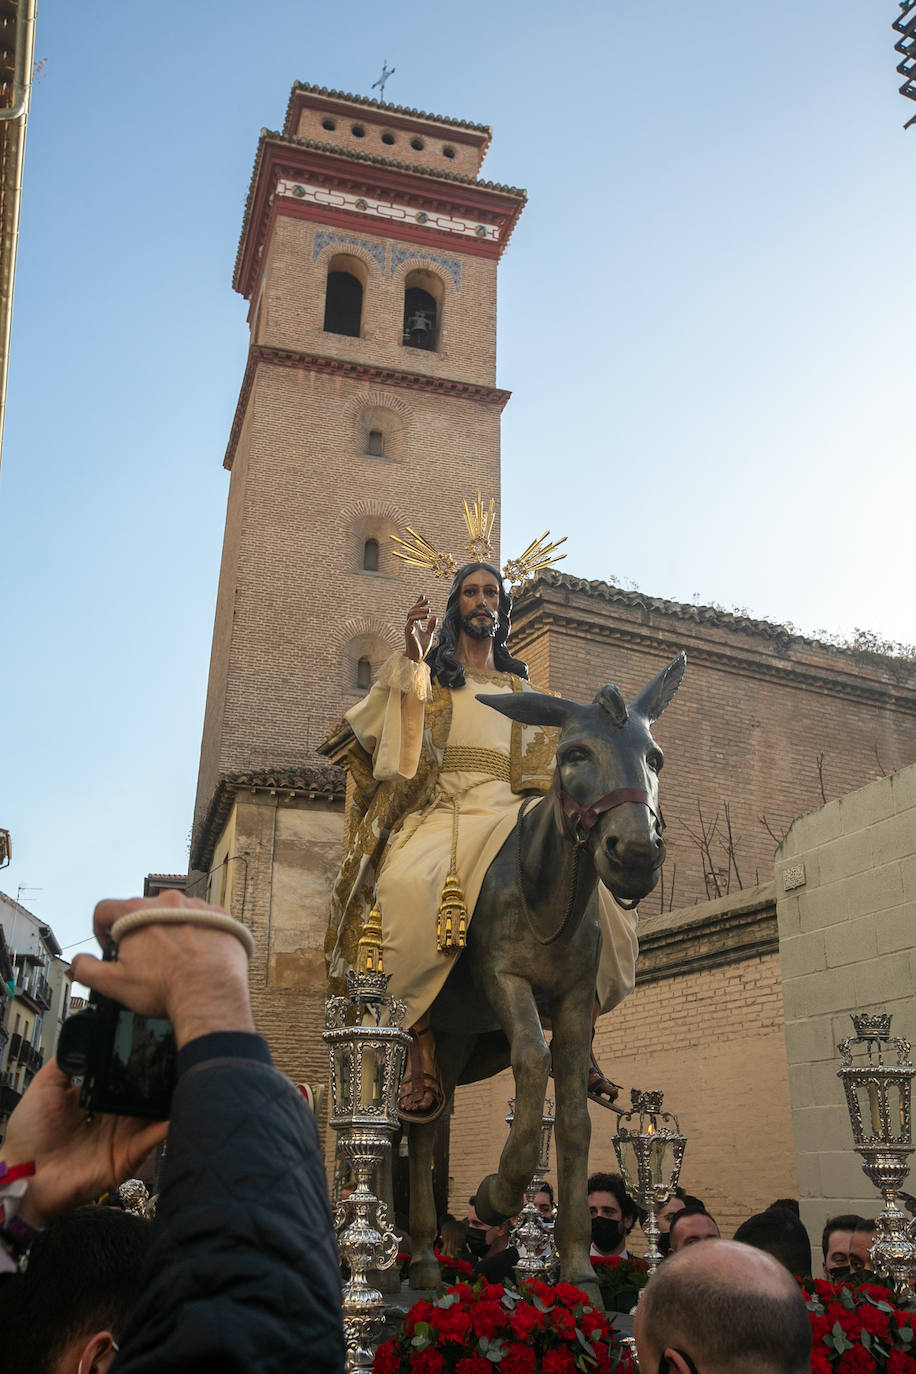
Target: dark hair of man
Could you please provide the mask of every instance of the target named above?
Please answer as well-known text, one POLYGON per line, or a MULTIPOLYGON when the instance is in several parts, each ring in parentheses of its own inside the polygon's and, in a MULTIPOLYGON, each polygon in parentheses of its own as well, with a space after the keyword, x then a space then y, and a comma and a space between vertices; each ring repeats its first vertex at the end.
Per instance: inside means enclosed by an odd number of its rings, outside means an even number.
POLYGON ((775 1200, 764 1210, 769 1211, 776 1209, 781 1209, 791 1211, 795 1216, 800 1218, 800 1204, 798 1200, 793 1198, 784 1198, 775 1200))
POLYGON ((460 590, 464 581, 471 573, 484 570, 492 575, 499 590, 499 623, 493 643, 493 657, 496 671, 509 672, 526 679, 528 675, 527 665, 510 654, 506 646, 511 624, 512 599, 504 587, 501 574, 491 565, 484 563, 469 563, 459 570, 453 582, 442 623, 435 642, 425 657, 431 673, 443 687, 455 689, 466 685, 465 669, 455 656, 458 646, 461 623, 460 590))
POLYGON ((109 1330, 117 1341, 123 1333, 141 1293, 140 1277, 152 1238, 151 1223, 114 1207, 82 1207, 53 1220, 31 1247, 27 1269, 0 1283, 0 1322, 4 1374, 45 1374, 72 1342, 109 1330))
POLYGON ((802 1292, 788 1290, 785 1297, 762 1294, 707 1276, 701 1278, 690 1272, 682 1275, 677 1262, 684 1257, 680 1252, 662 1264, 643 1292, 640 1302, 647 1339, 660 1351, 670 1347, 687 1352, 700 1370, 713 1368, 720 1374, 810 1374, 811 1328, 802 1292))
POLYGON ((590 1176, 587 1183, 587 1193, 606 1192, 612 1194, 620 1207, 623 1219, 636 1219, 639 1214, 639 1208, 627 1193, 622 1176, 618 1173, 599 1172, 590 1176))
POLYGON ((854 1229, 855 1232, 865 1234, 874 1234, 876 1231, 876 1220, 858 1217, 854 1229))
POLYGON ((786 1267, 792 1275, 809 1276, 812 1271, 811 1245, 806 1230, 798 1217, 785 1209, 773 1208, 765 1212, 756 1214, 741 1224, 734 1235, 734 1239, 770 1254, 786 1267))
POLYGON ((708 1216, 713 1223, 717 1225, 715 1219, 701 1203, 700 1205, 690 1205, 686 1206, 672 1215, 670 1219, 669 1232, 670 1242, 673 1246, 673 1238, 676 1225, 681 1223, 687 1218, 700 1215, 708 1216))
POLYGON ((545 1193, 549 1198, 552 1205, 554 1202, 554 1192, 552 1184, 546 1180, 541 1180, 540 1186, 537 1190, 538 1193, 545 1193))
POLYGON ((827 1220, 822 1233, 822 1247, 823 1257, 826 1261, 829 1248, 830 1236, 836 1231, 855 1231, 861 1219, 857 1214, 841 1214, 827 1220))

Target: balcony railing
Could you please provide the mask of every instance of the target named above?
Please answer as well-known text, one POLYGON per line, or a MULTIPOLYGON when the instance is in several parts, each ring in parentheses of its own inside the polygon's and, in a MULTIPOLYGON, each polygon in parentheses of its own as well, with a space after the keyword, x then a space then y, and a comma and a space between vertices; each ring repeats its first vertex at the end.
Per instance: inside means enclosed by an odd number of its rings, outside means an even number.
POLYGON ((22 1044, 22 1036, 18 1032, 13 1034, 10 1040, 9 1051, 9 1061, 13 1062, 18 1059, 20 1048, 22 1044))

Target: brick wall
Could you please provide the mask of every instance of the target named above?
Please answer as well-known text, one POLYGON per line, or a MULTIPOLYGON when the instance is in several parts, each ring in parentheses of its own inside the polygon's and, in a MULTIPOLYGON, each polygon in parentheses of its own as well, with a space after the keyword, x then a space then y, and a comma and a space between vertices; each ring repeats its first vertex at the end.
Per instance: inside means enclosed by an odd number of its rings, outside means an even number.
POLYGON ((776 863, 780 949, 785 1000, 791 1100, 804 1220, 815 1236, 828 1216, 849 1211, 875 1217, 881 1201, 867 1181, 852 1148, 851 1127, 837 1070, 843 1061, 835 1046, 853 1032, 849 1011, 891 1011, 894 1034, 913 1041, 916 1030, 916 765, 862 788, 795 822, 779 851, 776 863))
POLYGON ((513 647, 551 688, 575 699, 588 700, 603 682, 616 682, 629 700, 682 648, 687 651, 687 672, 680 691, 653 730, 667 757, 661 785, 669 854, 661 887, 641 907, 644 914, 692 903, 719 895, 706 880, 699 846, 689 832, 699 833, 699 807, 709 828, 719 818, 712 847, 722 893, 739 885, 726 853, 724 806, 729 805, 740 886, 747 888, 771 877, 775 845, 796 817, 822 806, 819 760, 828 801, 916 760, 916 667, 911 663, 844 651, 787 634, 778 627, 700 607, 685 606, 560 574, 547 574, 515 605, 513 647))
MULTIPOLYGON (((797 1185, 790 1113, 775 913, 771 888, 667 915, 655 923, 634 993, 616 1010, 599 1020, 595 1042, 597 1058, 612 1078, 624 1085, 626 1106, 630 1087, 663 1089, 665 1108, 675 1112, 688 1141, 682 1173, 683 1186, 702 1197, 728 1237, 742 1220, 781 1196, 796 1196, 797 1185)), ((458 1089, 451 1135, 451 1197, 457 1215, 482 1178, 494 1169, 506 1135, 506 1103, 514 1091, 509 1071, 488 1082, 458 1089)), ((617 1169, 612 1142, 617 1115, 591 1103, 592 1135, 589 1157, 590 1170, 617 1169)), ((556 1182, 555 1157, 549 1175, 556 1182)))

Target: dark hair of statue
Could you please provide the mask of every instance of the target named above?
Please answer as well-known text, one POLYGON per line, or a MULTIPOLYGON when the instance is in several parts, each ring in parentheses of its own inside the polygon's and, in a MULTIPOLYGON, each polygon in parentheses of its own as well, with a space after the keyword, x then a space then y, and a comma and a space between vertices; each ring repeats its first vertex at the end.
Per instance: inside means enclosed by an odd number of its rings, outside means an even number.
POLYGON ((499 589, 499 623, 493 643, 494 664, 497 671, 513 673, 522 678, 528 679, 527 665, 510 654, 506 646, 510 629, 512 602, 511 597, 504 587, 501 574, 491 565, 481 562, 472 562, 461 568, 454 578, 443 619, 435 643, 425 657, 432 675, 443 687, 460 688, 466 685, 465 669, 456 656, 461 626, 460 589, 465 579, 473 572, 484 570, 492 574, 499 589))

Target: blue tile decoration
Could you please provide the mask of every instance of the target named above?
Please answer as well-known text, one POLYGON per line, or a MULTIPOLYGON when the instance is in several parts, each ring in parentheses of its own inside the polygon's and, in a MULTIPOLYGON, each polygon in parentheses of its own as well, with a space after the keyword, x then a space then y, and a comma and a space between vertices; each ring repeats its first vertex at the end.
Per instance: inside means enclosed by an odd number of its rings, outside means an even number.
POLYGON ((461 291, 461 263, 456 260, 436 255, 419 250, 394 246, 392 250, 391 275, 395 272, 400 265, 411 260, 421 260, 436 263, 449 273, 457 291, 461 291))
POLYGON ((331 245, 336 246, 361 248, 371 254, 378 264, 380 271, 384 277, 386 264, 386 254, 385 245, 368 243, 345 236, 325 231, 317 231, 314 236, 312 261, 315 261, 324 248, 331 245))

